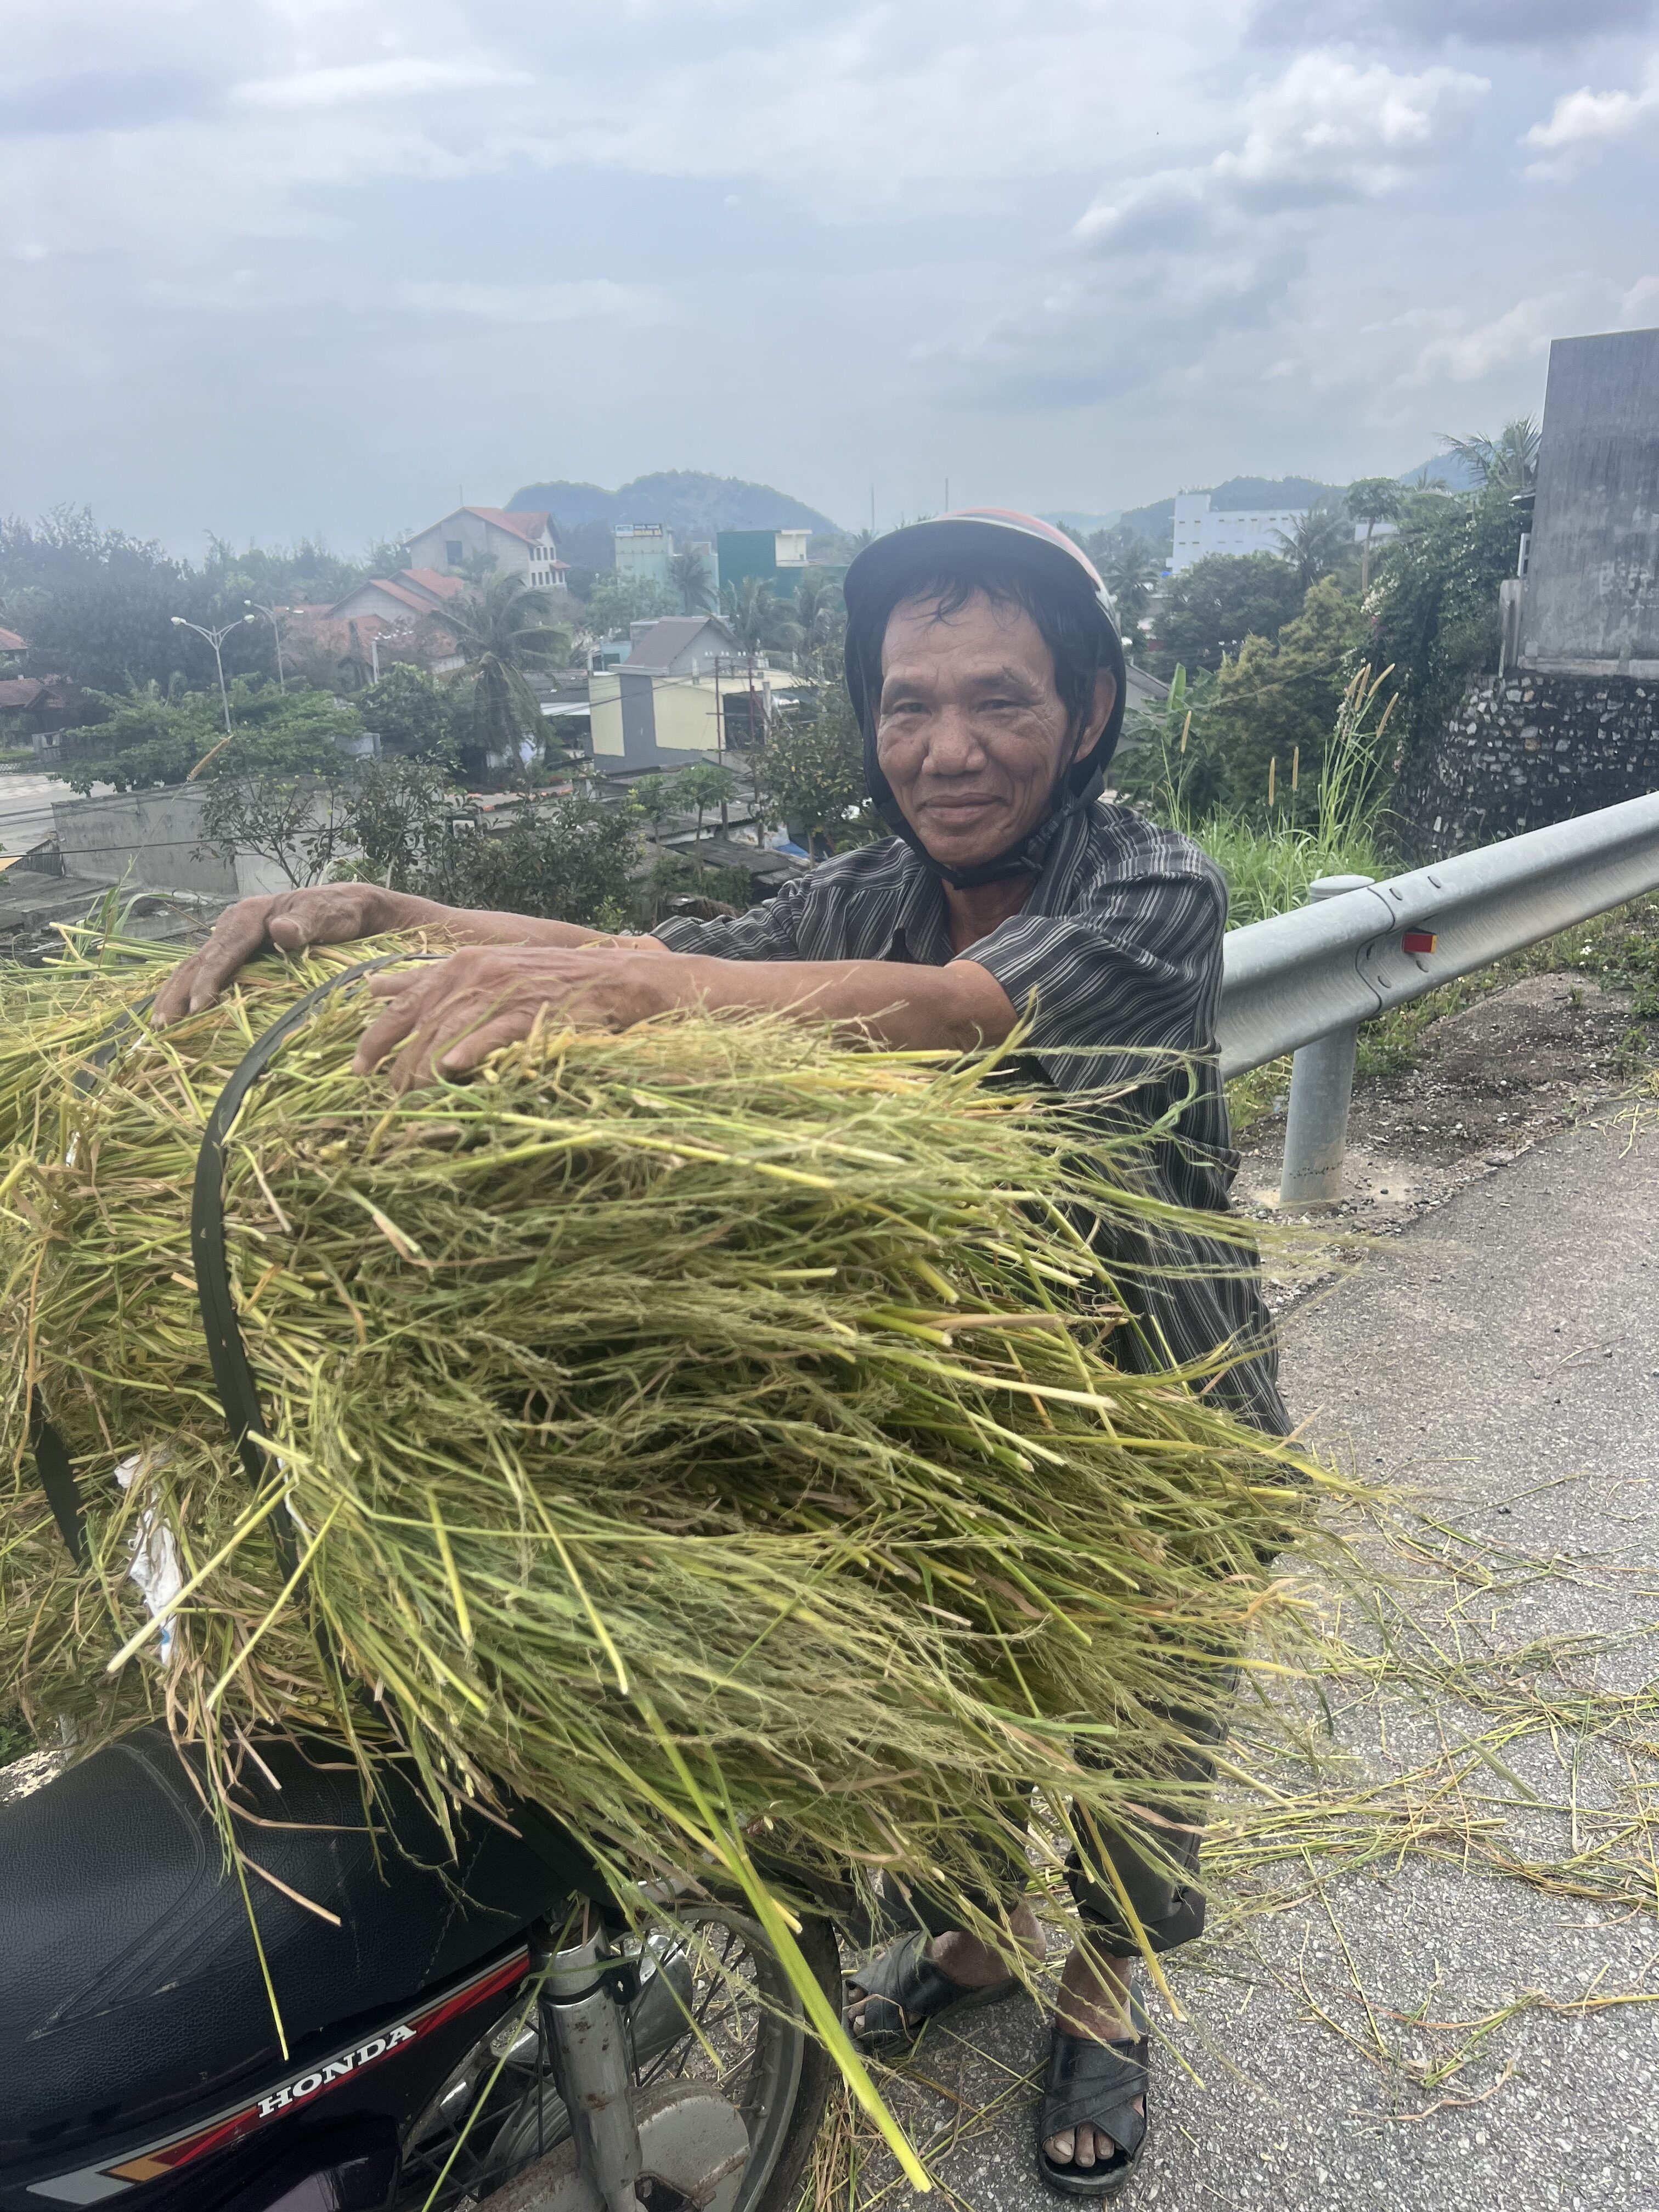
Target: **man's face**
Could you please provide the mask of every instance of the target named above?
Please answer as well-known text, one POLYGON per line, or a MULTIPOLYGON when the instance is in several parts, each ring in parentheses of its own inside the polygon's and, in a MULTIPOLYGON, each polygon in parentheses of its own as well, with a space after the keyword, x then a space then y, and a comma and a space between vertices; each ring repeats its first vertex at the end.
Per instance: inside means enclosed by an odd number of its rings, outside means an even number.
POLYGON ((1095 709, 1074 733, 1056 688, 1053 657, 1036 624, 1023 608, 974 594, 956 611, 941 617, 935 600, 907 600, 893 610, 884 635, 877 735, 879 763, 903 814, 932 857, 950 867, 970 868, 1017 845, 1043 819, 1060 774, 1098 737, 1115 701, 1114 680, 1109 673, 1097 679, 1095 709))

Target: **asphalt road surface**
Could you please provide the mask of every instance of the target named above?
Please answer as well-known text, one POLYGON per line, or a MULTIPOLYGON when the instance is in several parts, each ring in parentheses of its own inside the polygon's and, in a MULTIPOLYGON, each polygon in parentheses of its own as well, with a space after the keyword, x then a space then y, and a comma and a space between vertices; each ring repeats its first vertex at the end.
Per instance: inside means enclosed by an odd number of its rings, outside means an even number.
MULTIPOLYGON (((1659 1866, 1643 1905, 1549 1892, 1487 1868, 1453 1841, 1448 1856, 1389 1853, 1359 1868, 1320 1853, 1260 1888, 1290 1900, 1271 1913, 1216 1912, 1217 1936, 1171 1974, 1187 2022, 1154 2008, 1170 2040, 1155 2057, 1153 2144, 1125 2204, 1163 2208, 1386 2208, 1394 2212, 1509 2212, 1511 2208, 1659 2208, 1659 1866)), ((1291 1405, 1366 1473, 1427 1489, 1473 1580, 1432 1579, 1413 1600, 1448 1666, 1473 1658, 1488 1685, 1539 1680, 1560 1700, 1597 1686, 1639 1695, 1653 1676, 1655 1414, 1659 1414, 1659 1103, 1636 1141, 1610 1112, 1503 1166, 1382 1247, 1360 1273, 1289 1320, 1285 1367, 1291 1405), (1491 1653, 1555 1640, 1553 1664, 1492 1668, 1491 1653)), ((1490 1759, 1457 1748, 1492 1723, 1450 1692, 1398 1690, 1352 1704, 1338 1727, 1361 1775, 1385 1784, 1438 1759, 1448 1778, 1418 1794, 1513 1858, 1568 1860, 1631 1825, 1633 1785, 1659 1771, 1565 1728, 1523 1729, 1490 1759)), ((1057 2202, 1035 2175, 1032 2118, 1046 2032, 1024 1997, 933 2032, 890 2090, 947 2192, 977 2212, 1029 2212, 1057 2202)), ((890 2204, 910 2192, 872 2150, 854 2195, 890 2204)), ((1650 1838, 1638 1826, 1621 1850, 1641 1863, 1650 1838)))

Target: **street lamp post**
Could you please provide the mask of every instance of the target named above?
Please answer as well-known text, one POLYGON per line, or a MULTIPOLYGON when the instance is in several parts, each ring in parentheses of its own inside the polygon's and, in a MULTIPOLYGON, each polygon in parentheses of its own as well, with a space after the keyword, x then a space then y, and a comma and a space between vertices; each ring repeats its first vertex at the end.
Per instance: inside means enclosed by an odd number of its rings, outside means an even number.
POLYGON ((259 619, 256 614, 250 613, 215 630, 195 623, 178 616, 170 618, 173 626, 186 628, 206 639, 215 653, 227 738, 233 734, 228 693, 222 665, 222 647, 223 640, 241 623, 253 623, 259 619))
POLYGON ((285 690, 285 680, 281 648, 281 635, 278 610, 245 598, 245 605, 264 616, 270 623, 273 631, 279 687, 279 690, 285 690))

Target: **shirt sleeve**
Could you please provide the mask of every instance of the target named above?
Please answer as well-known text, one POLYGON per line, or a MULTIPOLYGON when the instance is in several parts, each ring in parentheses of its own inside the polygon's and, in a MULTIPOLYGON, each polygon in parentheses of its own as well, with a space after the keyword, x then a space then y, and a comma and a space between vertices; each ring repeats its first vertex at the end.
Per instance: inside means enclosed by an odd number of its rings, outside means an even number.
POLYGON ((789 961, 801 958, 797 926, 799 890, 787 885, 774 896, 738 916, 703 921, 688 917, 670 917, 650 933, 676 952, 744 961, 789 961))
POLYGON ((1056 1086, 1071 1091, 1169 1078, 1171 1054, 1201 1055, 1214 1052, 1227 895, 1219 875, 1195 871, 1158 873, 1105 884, 1068 915, 1016 915, 957 957, 972 960, 993 974, 1030 1028, 1026 1049, 1056 1086))

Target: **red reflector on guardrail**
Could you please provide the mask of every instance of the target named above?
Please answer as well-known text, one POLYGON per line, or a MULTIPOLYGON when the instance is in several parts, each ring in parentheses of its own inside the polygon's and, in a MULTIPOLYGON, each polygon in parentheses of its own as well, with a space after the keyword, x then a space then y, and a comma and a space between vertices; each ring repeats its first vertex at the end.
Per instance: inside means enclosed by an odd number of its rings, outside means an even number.
POLYGON ((1432 954, 1437 948, 1437 933, 1419 931, 1409 931, 1404 933, 1402 939, 1402 951, 1413 954, 1432 954))

